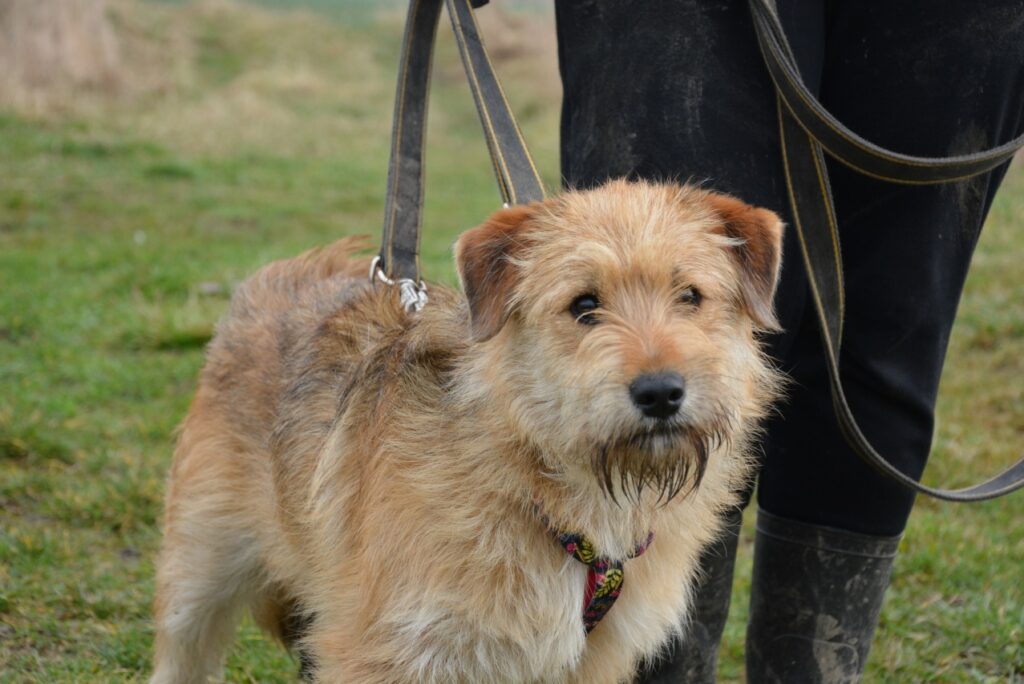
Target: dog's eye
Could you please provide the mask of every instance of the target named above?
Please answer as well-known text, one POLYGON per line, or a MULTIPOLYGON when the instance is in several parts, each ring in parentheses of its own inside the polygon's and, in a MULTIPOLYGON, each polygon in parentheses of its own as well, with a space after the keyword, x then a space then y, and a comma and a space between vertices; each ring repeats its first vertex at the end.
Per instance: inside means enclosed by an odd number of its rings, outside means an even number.
POLYGON ((599 301, 595 294, 585 294, 577 297, 570 305, 569 310, 578 323, 585 325, 594 325, 598 322, 593 313, 599 306, 599 301))
POLYGON ((691 286, 682 290, 679 296, 679 300, 681 303, 696 307, 699 307, 703 299, 703 296, 697 288, 691 286))

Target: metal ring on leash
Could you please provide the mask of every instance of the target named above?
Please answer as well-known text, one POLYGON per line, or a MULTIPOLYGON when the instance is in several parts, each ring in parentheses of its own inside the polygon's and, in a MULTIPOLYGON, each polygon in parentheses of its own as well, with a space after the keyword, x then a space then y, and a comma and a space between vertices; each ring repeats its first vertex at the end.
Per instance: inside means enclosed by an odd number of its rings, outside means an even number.
POLYGON ((377 255, 371 262, 369 277, 371 282, 378 280, 386 285, 393 286, 398 285, 400 301, 405 310, 410 313, 421 311, 428 301, 426 284, 422 280, 417 283, 411 279, 405 278, 395 280, 388 277, 380 266, 381 257, 377 255))
POLYGON ((543 184, 494 71, 473 15, 472 6, 482 4, 479 0, 410 0, 402 46, 396 95, 380 260, 375 262, 370 274, 370 281, 399 286, 402 304, 410 312, 420 311, 427 301, 418 258, 422 212, 425 129, 432 56, 442 5, 446 5, 458 48, 481 122, 505 207, 543 199, 545 195, 543 184), (385 263, 386 273, 379 269, 385 263))

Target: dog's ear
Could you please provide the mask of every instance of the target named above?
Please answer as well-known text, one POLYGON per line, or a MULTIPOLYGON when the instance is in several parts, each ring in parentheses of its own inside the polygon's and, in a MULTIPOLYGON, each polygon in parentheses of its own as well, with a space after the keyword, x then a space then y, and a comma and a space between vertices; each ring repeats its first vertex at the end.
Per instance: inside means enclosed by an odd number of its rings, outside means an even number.
POLYGON ((475 341, 484 341, 494 336, 504 325, 510 313, 509 299, 519 280, 519 272, 515 260, 520 257, 529 244, 529 219, 534 215, 536 204, 509 207, 496 212, 483 224, 464 233, 457 241, 454 248, 457 270, 469 304, 472 334, 475 341))
POLYGON ((710 193, 708 199, 721 222, 712 230, 736 241, 736 245, 728 248, 739 267, 741 293, 748 313, 759 327, 777 332, 780 328, 773 309, 773 299, 780 275, 783 227, 783 223, 775 213, 766 209, 754 207, 730 196, 710 193))

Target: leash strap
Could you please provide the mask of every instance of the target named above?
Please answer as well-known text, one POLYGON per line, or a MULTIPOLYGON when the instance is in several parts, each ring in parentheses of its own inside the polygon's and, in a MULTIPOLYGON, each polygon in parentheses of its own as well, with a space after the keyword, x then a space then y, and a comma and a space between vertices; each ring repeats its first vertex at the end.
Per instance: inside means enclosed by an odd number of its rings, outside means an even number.
POLYGON ((527 203, 544 199, 544 187, 486 51, 473 11, 470 0, 446 0, 447 8, 464 67, 479 115, 504 203, 510 205, 527 203))
POLYGON ((432 56, 442 4, 446 4, 459 50, 482 125, 503 200, 508 205, 544 199, 544 189, 485 49, 469 0, 411 0, 407 15, 398 75, 381 251, 374 263, 371 278, 402 287, 402 300, 408 310, 419 310, 426 301, 419 260, 424 180, 425 137, 432 56))
POLYGON ((391 152, 389 164, 382 243, 379 260, 375 265, 387 279, 420 282, 419 239, 422 216, 426 120, 433 49, 443 0, 412 0, 409 6, 404 33, 395 102, 391 152))
POLYGON ((957 490, 941 489, 924 485, 900 471, 872 447, 857 424, 846 399, 838 367, 844 315, 844 286, 839 236, 823 150, 845 165, 874 178, 905 184, 926 184, 950 182, 984 173, 1009 160, 1024 144, 1024 135, 990 150, 960 156, 929 158, 899 154, 866 141, 838 122, 805 87, 775 9, 774 0, 749 0, 760 48, 777 92, 777 106, 786 180, 795 224, 825 350, 834 409, 842 431, 853 450, 869 465, 914 491, 940 499, 957 502, 981 501, 1001 496, 1024 487, 1024 458, 982 484, 957 490))

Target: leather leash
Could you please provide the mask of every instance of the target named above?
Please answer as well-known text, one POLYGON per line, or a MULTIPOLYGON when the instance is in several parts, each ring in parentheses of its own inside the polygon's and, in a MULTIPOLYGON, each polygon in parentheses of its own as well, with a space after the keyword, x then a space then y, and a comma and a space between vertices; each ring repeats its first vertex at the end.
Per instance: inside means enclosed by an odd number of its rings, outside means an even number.
POLYGON ((966 155, 935 158, 916 157, 886 150, 860 137, 838 122, 809 91, 803 82, 777 14, 774 0, 749 0, 760 48, 776 88, 781 143, 790 202, 825 350, 834 409, 841 428, 852 449, 869 465, 910 489, 940 499, 957 502, 981 501, 1001 496, 1024 487, 1024 458, 982 484, 956 490, 935 488, 924 485, 900 471, 872 447, 857 424, 846 399, 839 371, 839 360, 844 312, 844 291, 840 245, 824 153, 868 176, 896 183, 927 184, 951 182, 984 173, 1009 160, 1024 144, 1024 135, 992 149, 966 155))
POLYGON ((446 4, 459 51, 480 119, 503 201, 506 205, 527 203, 545 198, 544 188, 487 54, 469 0, 411 0, 407 16, 398 79, 381 251, 373 266, 371 277, 401 287, 402 302, 408 310, 419 310, 427 302, 419 262, 419 248, 423 202, 425 135, 431 64, 441 6, 446 4))

